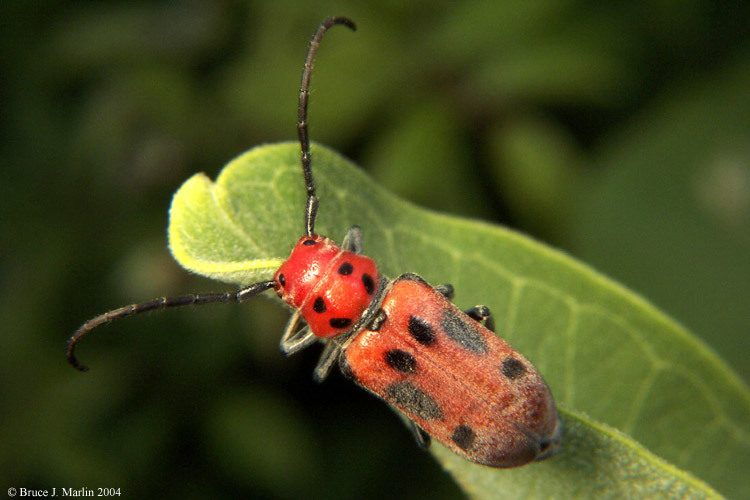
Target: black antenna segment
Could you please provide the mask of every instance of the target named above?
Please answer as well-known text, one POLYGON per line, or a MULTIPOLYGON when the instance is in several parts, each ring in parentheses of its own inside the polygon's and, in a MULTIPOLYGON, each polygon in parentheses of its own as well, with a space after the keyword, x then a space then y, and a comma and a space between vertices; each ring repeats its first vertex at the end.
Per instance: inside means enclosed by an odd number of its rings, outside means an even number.
POLYGON ((154 310, 162 310, 167 308, 217 303, 243 302, 275 286, 275 282, 271 280, 253 284, 236 291, 216 293, 203 293, 174 297, 163 297, 147 302, 132 304, 101 314, 83 323, 69 339, 66 344, 66 354, 68 362, 79 371, 88 371, 87 367, 78 361, 74 351, 77 343, 89 332, 98 327, 118 319, 154 310))
POLYGON ((302 75, 299 96, 298 119, 297 129, 301 147, 301 160, 307 193, 307 201, 305 213, 306 221, 306 234, 311 237, 314 233, 314 225, 318 207, 318 199, 315 193, 315 188, 312 176, 310 146, 308 133, 307 112, 310 83, 314 60, 321 40, 325 32, 334 25, 343 24, 356 31, 356 25, 350 18, 339 16, 326 19, 318 28, 310 41, 302 75))
MULTIPOLYGON (((215 293, 202 293, 173 297, 164 297, 145 302, 132 304, 112 310, 94 317, 81 325, 66 342, 66 354, 68 362, 80 371, 88 371, 87 367, 79 362, 75 355, 75 349, 78 342, 91 331, 100 326, 122 318, 156 310, 202 304, 243 302, 265 291, 275 287, 275 281, 271 280, 253 284, 235 291, 215 293)), ((301 148, 301 159, 307 193, 306 220, 306 229, 308 237, 313 235, 314 227, 318 204, 311 172, 311 160, 307 121, 307 109, 311 76, 314 59, 323 34, 331 27, 337 24, 344 24, 356 31, 355 23, 346 17, 329 17, 320 25, 310 41, 303 71, 299 95, 298 122, 298 131, 301 148)))

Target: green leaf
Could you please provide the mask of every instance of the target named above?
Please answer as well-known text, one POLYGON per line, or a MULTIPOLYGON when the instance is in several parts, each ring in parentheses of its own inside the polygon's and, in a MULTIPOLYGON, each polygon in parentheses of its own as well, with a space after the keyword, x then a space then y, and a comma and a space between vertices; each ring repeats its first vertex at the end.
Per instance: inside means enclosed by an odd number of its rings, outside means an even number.
MULTIPOLYGON (((727 494, 739 496, 745 486, 745 465, 750 462, 750 391, 714 353, 679 325, 639 297, 564 254, 507 229, 426 211, 399 199, 377 186, 352 164, 329 150, 313 147, 314 165, 320 203, 317 231, 339 240, 352 224, 363 227, 365 253, 376 259, 386 276, 415 271, 432 283, 453 283, 459 307, 488 304, 495 314, 498 333, 536 364, 562 408, 566 431, 561 455, 546 462, 512 470, 494 470, 459 461, 437 449, 436 454, 461 482, 469 481, 468 492, 505 491, 547 497, 554 485, 563 489, 554 496, 588 498, 610 491, 620 496, 667 495, 695 498, 719 496, 690 472, 727 494)), ((169 240, 173 256, 188 270, 226 282, 245 284, 269 278, 303 232, 304 190, 296 143, 258 147, 231 161, 213 184, 203 173, 190 178, 175 195, 170 212, 169 240)))
POLYGON ((750 114, 750 51, 744 50, 736 59, 717 67, 702 78, 690 78, 651 99, 650 104, 604 142, 592 163, 598 166, 571 195, 568 242, 582 258, 642 291, 708 341, 746 380, 750 380, 750 365, 747 361, 750 350, 750 309, 748 305, 750 290, 750 114), (653 279, 656 272, 664 279, 653 279))

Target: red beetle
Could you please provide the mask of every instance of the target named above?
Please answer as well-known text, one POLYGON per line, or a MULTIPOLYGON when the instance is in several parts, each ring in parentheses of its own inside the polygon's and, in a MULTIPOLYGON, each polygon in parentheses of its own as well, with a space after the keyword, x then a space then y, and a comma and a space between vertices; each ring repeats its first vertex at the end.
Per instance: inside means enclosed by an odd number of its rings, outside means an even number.
POLYGON ((463 312, 450 302, 454 291, 451 285, 431 286, 415 274, 408 273, 391 280, 379 274, 375 261, 362 255, 362 233, 357 225, 348 231, 340 247, 330 239, 314 232, 318 203, 313 182, 306 115, 312 66, 321 38, 328 28, 340 23, 356 30, 354 23, 346 17, 330 17, 322 23, 310 41, 300 87, 298 133, 302 150, 301 160, 307 193, 306 232, 270 281, 259 282, 233 292, 167 297, 126 306, 97 316, 84 323, 67 341, 67 359, 75 368, 86 371, 73 354, 76 343, 91 330, 113 320, 155 309, 220 302, 241 302, 272 288, 294 311, 279 343, 283 353, 290 355, 318 341, 326 343, 313 376, 318 381, 324 380, 337 362, 343 374, 403 413, 410 421, 418 443, 426 448, 431 436, 470 461, 494 467, 514 467, 551 456, 559 447, 561 427, 550 390, 530 362, 494 333, 492 315, 485 305, 463 312), (308 324, 298 329, 301 318, 308 324))

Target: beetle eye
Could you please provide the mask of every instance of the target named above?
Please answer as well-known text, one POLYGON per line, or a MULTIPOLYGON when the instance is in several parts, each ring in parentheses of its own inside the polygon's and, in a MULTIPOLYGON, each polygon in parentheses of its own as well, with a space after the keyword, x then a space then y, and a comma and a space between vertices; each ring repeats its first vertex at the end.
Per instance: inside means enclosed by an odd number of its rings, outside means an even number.
POLYGON ((307 239, 309 240, 305 240, 302 244, 306 246, 314 245, 318 242, 316 240, 312 239, 307 239))
POLYGON ((285 276, 284 274, 280 274, 278 278, 279 285, 280 284, 283 288, 286 284, 285 276))

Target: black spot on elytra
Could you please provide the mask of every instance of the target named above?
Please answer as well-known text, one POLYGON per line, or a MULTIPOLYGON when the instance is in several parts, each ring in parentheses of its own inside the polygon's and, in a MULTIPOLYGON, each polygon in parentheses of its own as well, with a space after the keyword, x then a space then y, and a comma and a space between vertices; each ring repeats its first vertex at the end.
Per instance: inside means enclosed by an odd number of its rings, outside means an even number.
POLYGON ((511 379, 516 379, 521 377, 526 374, 526 369, 523 363, 517 359, 511 357, 504 360, 501 369, 502 374, 511 379))
POLYGON ((416 373, 416 359, 409 353, 405 351, 397 349, 393 349, 385 352, 385 361, 395 370, 405 373, 416 373))
POLYGON ((334 328, 344 328, 350 326, 352 322, 352 320, 348 318, 332 318, 329 322, 330 326, 334 328))
POLYGON ((368 295, 372 295, 374 293, 375 289, 375 284, 373 279, 369 274, 365 273, 364 272, 361 278, 363 284, 368 295))
POLYGON ((427 420, 442 418, 442 413, 439 406, 436 401, 427 394, 409 382, 401 381, 392 384, 384 388, 389 400, 404 411, 408 412, 427 420))
POLYGON ((463 425, 458 425, 451 436, 451 440, 460 448, 465 451, 470 450, 473 445, 476 438, 476 434, 469 426, 463 425))
POLYGON ((345 262, 341 264, 337 271, 339 275, 348 275, 352 274, 353 270, 354 269, 352 264, 348 262, 345 262))
POLYGON ((413 315, 409 317, 408 331, 420 344, 428 346, 435 342, 436 336, 431 326, 423 320, 413 315))
POLYGON ((307 239, 309 240, 305 240, 302 244, 306 246, 314 245, 318 242, 317 241, 312 239, 307 239))
POLYGON ((380 330, 380 329, 387 319, 387 316, 383 308, 379 309, 374 318, 373 318, 367 328, 372 331, 376 331, 380 330))
POLYGON ((315 300, 313 304, 313 310, 317 313, 323 313, 327 310, 325 302, 322 297, 318 296, 315 300))
POLYGON ((487 346, 485 340, 479 332, 473 322, 468 322, 456 312, 452 310, 446 310, 440 325, 449 337, 466 349, 476 354, 487 354, 487 346))

